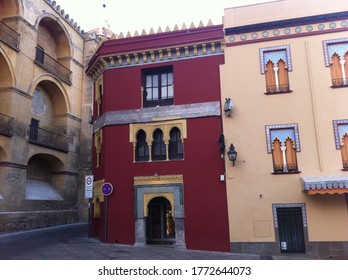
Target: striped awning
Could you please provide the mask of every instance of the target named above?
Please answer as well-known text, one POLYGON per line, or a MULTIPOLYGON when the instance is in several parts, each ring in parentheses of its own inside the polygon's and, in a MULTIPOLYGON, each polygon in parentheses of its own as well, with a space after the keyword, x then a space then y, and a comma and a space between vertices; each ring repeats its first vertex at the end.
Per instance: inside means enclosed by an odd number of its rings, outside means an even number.
POLYGON ((307 191, 308 195, 321 194, 343 194, 348 193, 348 175, 334 175, 332 176, 303 176, 301 177, 303 184, 303 191, 307 191))

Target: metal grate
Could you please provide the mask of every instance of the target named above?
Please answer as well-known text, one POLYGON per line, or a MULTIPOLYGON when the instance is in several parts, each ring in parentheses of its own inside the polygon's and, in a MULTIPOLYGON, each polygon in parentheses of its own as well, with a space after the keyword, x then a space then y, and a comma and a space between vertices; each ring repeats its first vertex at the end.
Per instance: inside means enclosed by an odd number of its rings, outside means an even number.
POLYGON ((277 208, 277 215, 279 234, 280 247, 282 253, 305 253, 305 242, 303 226, 304 227, 302 216, 302 207, 289 207, 287 208, 277 208))

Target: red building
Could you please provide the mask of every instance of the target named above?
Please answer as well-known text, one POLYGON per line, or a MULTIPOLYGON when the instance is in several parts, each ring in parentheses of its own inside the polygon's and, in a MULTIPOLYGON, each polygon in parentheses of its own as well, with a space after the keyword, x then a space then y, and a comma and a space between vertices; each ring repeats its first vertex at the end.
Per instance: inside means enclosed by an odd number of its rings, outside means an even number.
POLYGON ((224 164, 217 141, 222 133, 219 68, 224 62, 223 25, 217 25, 104 41, 90 63, 86 73, 95 81, 93 175, 94 173, 94 190, 92 220, 92 235, 108 243, 133 244, 137 245, 170 243, 182 248, 217 251, 230 251, 229 238, 229 229, 224 164), (113 185, 113 192, 108 196, 103 195, 101 188, 106 183, 113 185))

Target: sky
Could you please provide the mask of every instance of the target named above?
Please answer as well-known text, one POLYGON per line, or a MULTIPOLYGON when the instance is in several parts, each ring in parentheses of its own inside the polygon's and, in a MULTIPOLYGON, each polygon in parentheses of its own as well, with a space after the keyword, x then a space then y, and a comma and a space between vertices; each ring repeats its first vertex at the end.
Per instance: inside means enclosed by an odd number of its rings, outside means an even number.
POLYGON ((136 30, 140 33, 144 30, 148 33, 152 27, 155 32, 161 27, 163 31, 168 27, 173 30, 176 23, 180 29, 184 23, 189 27, 193 21, 196 27, 201 20, 205 26, 211 19, 214 24, 221 24, 225 8, 271 1, 269 0, 175 0, 173 1, 163 0, 89 0, 85 1, 61 0, 55 0, 58 6, 59 4, 63 10, 86 32, 96 28, 103 27, 106 18, 111 28, 117 35, 121 33, 126 34, 129 32, 133 35, 136 30))

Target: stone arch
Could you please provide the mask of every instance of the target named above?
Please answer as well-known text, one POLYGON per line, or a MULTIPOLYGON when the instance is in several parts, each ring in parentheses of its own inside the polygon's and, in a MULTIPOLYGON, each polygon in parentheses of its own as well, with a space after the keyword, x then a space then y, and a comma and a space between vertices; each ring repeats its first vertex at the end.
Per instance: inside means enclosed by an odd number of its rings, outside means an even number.
POLYGON ((64 163, 60 159, 53 155, 43 153, 39 153, 32 156, 28 161, 28 165, 26 185, 26 199, 31 200, 63 200, 64 189, 60 188, 61 184, 59 176, 54 175, 59 174, 64 172, 65 168, 64 163))
POLYGON ((59 80, 54 76, 50 74, 44 74, 40 75, 34 80, 30 86, 29 90, 29 94, 33 97, 34 92, 38 85, 44 86, 44 87, 48 89, 52 89, 54 93, 54 101, 59 103, 59 108, 55 108, 61 113, 59 114, 66 114, 71 112, 71 106, 68 94, 61 81, 59 80))
POLYGON ((18 15, 23 13, 23 4, 21 0, 0 0, 0 19, 7 17, 10 17, 18 15))
POLYGON ((15 83, 15 77, 13 67, 9 59, 5 53, 5 51, 0 47, 0 70, 1 68, 0 77, 0 88, 9 87, 13 87, 15 83))
MULTIPOLYGON (((48 53, 50 55, 54 57, 56 55, 56 59, 64 58, 73 57, 73 45, 68 31, 62 22, 57 17, 50 13, 44 11, 37 19, 34 27, 38 30, 38 34, 37 43, 40 44, 41 37, 40 30, 41 29, 49 33, 50 37, 53 39, 56 46, 56 54, 48 53)), ((70 69, 69 65, 60 61, 63 65, 70 69)))

